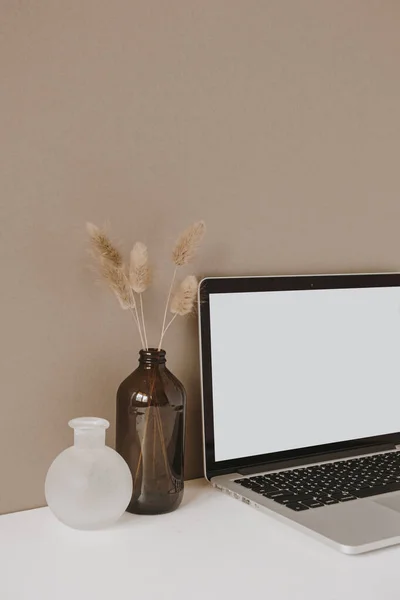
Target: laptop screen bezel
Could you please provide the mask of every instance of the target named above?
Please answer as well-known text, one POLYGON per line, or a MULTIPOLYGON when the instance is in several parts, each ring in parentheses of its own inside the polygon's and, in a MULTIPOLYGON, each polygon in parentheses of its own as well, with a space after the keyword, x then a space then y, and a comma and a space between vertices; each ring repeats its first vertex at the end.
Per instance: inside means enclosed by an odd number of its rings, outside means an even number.
MULTIPOLYGON (((199 289, 200 352, 201 358, 203 433, 205 475, 208 479, 212 477, 246 468, 289 460, 310 458, 314 455, 332 453, 383 444, 400 444, 400 431, 378 436, 350 440, 254 456, 250 456, 221 461, 215 461, 214 423, 211 348, 210 294, 304 290, 396 287, 400 287, 400 273, 377 273, 372 274, 308 275, 285 276, 206 278, 201 281, 199 289)), ((234 369, 240 361, 246 369, 246 348, 230 348, 234 369)), ((251 412, 251 405, 246 408, 251 412)))

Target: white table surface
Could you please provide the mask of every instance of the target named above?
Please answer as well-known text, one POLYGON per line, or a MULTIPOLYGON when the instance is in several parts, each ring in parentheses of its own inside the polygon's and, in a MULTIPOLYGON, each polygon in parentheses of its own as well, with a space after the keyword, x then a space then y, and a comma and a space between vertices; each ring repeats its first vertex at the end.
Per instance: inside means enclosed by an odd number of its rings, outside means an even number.
POLYGON ((358 556, 343 555, 260 512, 215 490, 202 479, 187 483, 183 504, 175 513, 158 516, 139 516, 126 514, 116 526, 108 530, 92 532, 75 531, 60 524, 46 508, 0 516, 0 600, 92 600, 203 599, 340 600, 400 600, 400 546, 358 556))

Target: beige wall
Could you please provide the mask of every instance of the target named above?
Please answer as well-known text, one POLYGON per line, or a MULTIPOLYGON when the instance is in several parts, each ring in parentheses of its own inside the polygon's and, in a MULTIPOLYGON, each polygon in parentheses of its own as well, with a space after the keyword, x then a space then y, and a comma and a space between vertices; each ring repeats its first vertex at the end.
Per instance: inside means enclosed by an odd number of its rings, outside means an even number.
MULTIPOLYGON (((161 293, 170 275, 168 253, 177 231, 195 219, 205 218, 209 237, 195 270, 200 274, 251 274, 396 270, 400 263, 400 77, 400 4, 392 1, 250 0, 0 0, 0 218, 1 303, 0 396, 0 513, 42 505, 43 481, 50 461, 72 441, 66 422, 73 416, 93 414, 113 420, 115 391, 120 381, 134 368, 139 342, 127 318, 106 291, 95 287, 88 265, 84 223, 111 221, 115 235, 124 241, 127 252, 138 237, 149 244, 158 267, 159 294, 150 301, 147 311, 153 341, 161 322, 161 293)), ((185 384, 189 395, 187 476, 192 477, 201 473, 199 383, 196 320, 180 321, 166 340, 170 367, 185 384)), ((236 361, 247 360, 242 348, 237 348, 236 361)))

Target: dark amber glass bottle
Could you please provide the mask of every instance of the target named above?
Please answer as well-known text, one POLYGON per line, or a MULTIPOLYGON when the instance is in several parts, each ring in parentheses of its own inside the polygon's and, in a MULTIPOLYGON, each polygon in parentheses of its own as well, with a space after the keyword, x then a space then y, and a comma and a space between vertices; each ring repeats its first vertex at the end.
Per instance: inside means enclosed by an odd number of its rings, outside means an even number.
POLYGON ((132 499, 127 510, 132 513, 147 514, 156 514, 174 511, 182 501, 184 485, 184 451, 186 394, 183 386, 179 381, 166 367, 165 350, 150 349, 139 351, 139 367, 121 383, 117 393, 116 448, 127 463, 131 471, 133 480, 133 492, 132 499))

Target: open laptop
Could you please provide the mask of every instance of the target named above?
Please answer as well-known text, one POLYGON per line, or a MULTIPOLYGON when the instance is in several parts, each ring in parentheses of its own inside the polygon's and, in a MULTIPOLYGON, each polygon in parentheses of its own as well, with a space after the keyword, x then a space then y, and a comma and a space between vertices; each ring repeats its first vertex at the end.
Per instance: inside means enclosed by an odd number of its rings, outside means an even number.
POLYGON ((205 465, 206 476, 214 486, 346 553, 360 553, 400 543, 400 273, 203 279, 199 288, 205 465))

